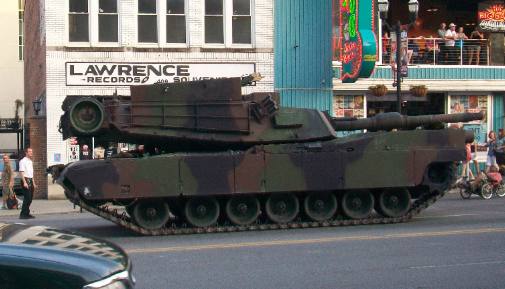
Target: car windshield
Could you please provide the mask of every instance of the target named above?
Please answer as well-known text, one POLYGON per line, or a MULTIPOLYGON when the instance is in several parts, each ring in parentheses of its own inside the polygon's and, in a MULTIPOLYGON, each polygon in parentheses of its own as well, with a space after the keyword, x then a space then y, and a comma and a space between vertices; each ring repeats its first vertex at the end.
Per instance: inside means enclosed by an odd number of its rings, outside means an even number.
MULTIPOLYGON (((10 160, 11 166, 14 171, 17 171, 18 170, 17 165, 17 164, 16 160, 10 160)), ((4 170, 4 164, 2 160, 0 163, 0 172, 4 170)))

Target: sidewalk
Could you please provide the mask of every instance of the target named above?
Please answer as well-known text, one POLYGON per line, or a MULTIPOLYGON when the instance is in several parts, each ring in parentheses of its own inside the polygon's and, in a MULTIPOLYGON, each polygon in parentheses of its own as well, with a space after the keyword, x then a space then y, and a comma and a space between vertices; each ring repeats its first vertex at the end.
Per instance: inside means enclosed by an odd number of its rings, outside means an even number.
MULTIPOLYGON (((70 201, 66 200, 33 200, 33 201, 30 207, 30 211, 34 216, 46 214, 55 214, 70 213, 79 212, 81 208, 77 207, 74 209, 73 205, 70 201)), ((21 210, 14 210, 16 209, 10 210, 0 209, 0 218, 9 216, 18 216, 21 210)))
MULTIPOLYGON (((43 200, 37 199, 32 201, 30 208, 31 213, 35 216, 39 215, 48 214, 58 214, 67 213, 80 212, 79 206, 74 209, 74 205, 70 201, 66 199, 63 189, 58 185, 52 183, 48 176, 48 200, 43 200)), ((18 216, 20 212, 21 206, 19 206, 19 210, 8 210, 0 209, 0 218, 8 216, 18 216)), ((20 197, 20 202, 22 201, 22 197, 20 197)))

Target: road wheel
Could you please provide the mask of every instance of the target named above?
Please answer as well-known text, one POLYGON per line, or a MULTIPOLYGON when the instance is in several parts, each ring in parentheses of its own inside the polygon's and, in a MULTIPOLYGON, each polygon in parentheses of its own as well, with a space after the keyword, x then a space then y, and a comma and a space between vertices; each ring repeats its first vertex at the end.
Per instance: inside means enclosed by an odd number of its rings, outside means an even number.
POLYGON ((493 189, 492 184, 486 182, 482 185, 480 195, 482 198, 487 200, 492 198, 493 193, 493 189))
POLYGON ((260 204, 257 198, 253 196, 234 196, 229 199, 226 204, 226 213, 229 220, 233 223, 237 225, 248 225, 252 223, 256 220, 260 213, 260 204))
POLYGON ((394 218, 402 216, 407 213, 410 208, 411 204, 411 197, 409 191, 405 188, 394 188, 383 190, 378 196, 376 203, 376 210, 382 215, 388 217, 394 218))
POLYGON ((185 205, 184 213, 187 221, 192 225, 196 227, 207 227, 212 225, 216 223, 219 216, 220 210, 219 204, 215 198, 211 197, 195 197, 188 200, 185 205))
POLYGON ((373 210, 374 206, 374 200, 372 195, 369 191, 365 190, 355 190, 351 191, 347 191, 343 194, 341 202, 342 210, 343 214, 348 217, 352 219, 363 219, 369 217, 373 210))
POLYGON ((157 199, 159 200, 144 200, 136 202, 131 210, 133 220, 140 226, 146 229, 158 229, 162 227, 166 224, 170 217, 169 208, 168 204, 165 201, 157 199))
POLYGON ((329 219, 333 217, 337 210, 337 201, 335 196, 331 193, 319 193, 315 192, 307 195, 304 200, 304 210, 309 218, 315 221, 324 221, 329 219))
POLYGON ((293 220, 298 215, 299 211, 299 202, 297 198, 294 194, 289 193, 277 194, 274 193, 269 196, 265 204, 265 210, 267 215, 270 220, 276 223, 287 223, 293 220))

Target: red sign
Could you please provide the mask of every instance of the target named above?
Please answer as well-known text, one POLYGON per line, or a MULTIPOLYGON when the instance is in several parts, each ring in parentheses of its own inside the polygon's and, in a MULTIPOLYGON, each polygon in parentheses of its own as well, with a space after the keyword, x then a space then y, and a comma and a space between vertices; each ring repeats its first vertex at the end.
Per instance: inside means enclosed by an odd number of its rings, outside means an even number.
POLYGON ((478 14, 479 26, 483 31, 496 32, 505 32, 505 7, 503 3, 489 2, 479 3, 479 10, 478 14))
POLYGON ((479 20, 504 21, 505 21, 505 10, 503 4, 494 4, 488 8, 484 11, 479 11, 479 20))

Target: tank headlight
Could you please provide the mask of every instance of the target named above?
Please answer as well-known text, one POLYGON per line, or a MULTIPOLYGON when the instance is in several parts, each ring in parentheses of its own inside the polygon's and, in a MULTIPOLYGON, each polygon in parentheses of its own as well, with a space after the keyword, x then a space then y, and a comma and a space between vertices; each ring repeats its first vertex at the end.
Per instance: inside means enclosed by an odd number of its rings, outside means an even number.
POLYGON ((106 278, 84 286, 83 289, 130 289, 134 288, 135 280, 133 276, 127 271, 123 271, 106 278))

